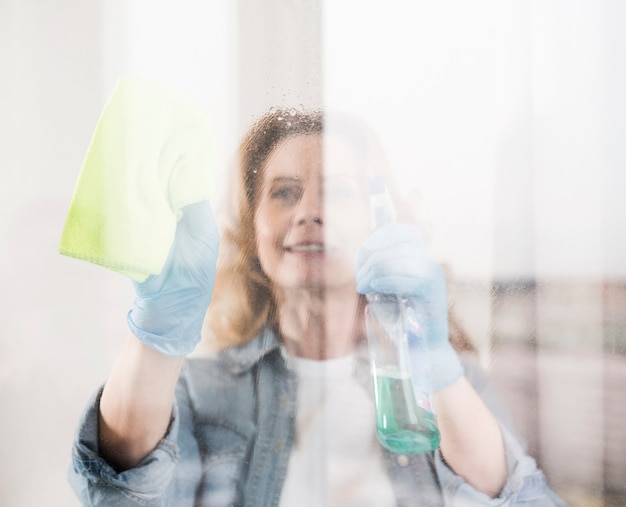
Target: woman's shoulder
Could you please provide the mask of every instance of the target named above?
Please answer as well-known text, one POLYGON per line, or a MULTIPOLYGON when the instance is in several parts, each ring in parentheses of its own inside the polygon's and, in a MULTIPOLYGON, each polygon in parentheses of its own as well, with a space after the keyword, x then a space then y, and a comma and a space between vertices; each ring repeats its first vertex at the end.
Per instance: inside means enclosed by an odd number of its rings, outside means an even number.
POLYGON ((275 357, 280 357, 279 346, 278 342, 271 332, 264 331, 244 345, 221 350, 210 354, 190 356, 185 361, 181 374, 178 387, 179 397, 186 397, 195 411, 213 417, 242 410, 247 413, 248 407, 252 405, 255 391, 255 366, 264 358, 275 352, 275 357))
POLYGON ((254 379, 252 375, 234 373, 228 363, 216 356, 188 358, 184 363, 177 387, 176 394, 177 405, 190 413, 194 425, 224 426, 238 428, 237 433, 246 434, 246 429, 251 423, 254 414, 255 398, 254 379))
POLYGON ((184 372, 188 375, 196 376, 225 375, 231 375, 238 376, 250 370, 266 356, 275 351, 279 351, 280 343, 274 332, 269 329, 263 329, 261 332, 248 341, 240 345, 209 352, 201 352, 188 357, 185 362, 184 372))

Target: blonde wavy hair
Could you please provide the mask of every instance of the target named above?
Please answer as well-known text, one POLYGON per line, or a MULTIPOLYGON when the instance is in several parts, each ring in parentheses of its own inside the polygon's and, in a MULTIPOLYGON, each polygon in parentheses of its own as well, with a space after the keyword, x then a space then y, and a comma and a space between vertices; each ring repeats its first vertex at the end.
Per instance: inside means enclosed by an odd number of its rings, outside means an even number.
MULTIPOLYGON (((248 131, 240 143, 230 181, 230 188, 220 214, 220 221, 222 236, 213 297, 203 329, 203 339, 199 350, 201 354, 244 344, 266 327, 277 329, 276 308, 271 282, 262 269, 257 253, 255 229, 255 215, 258 193, 263 181, 263 173, 266 162, 277 146, 286 140, 296 136, 333 134, 339 136, 354 148, 364 173, 363 183, 368 172, 387 172, 382 148, 376 137, 362 121, 349 114, 334 112, 330 115, 320 111, 305 111, 293 108, 270 108, 248 131)), ((449 319, 450 339, 457 350, 475 350, 465 333, 450 313, 449 319)), ((396 205, 399 220, 411 222, 415 220, 407 205, 399 198, 392 179, 385 173, 389 190, 396 205)))

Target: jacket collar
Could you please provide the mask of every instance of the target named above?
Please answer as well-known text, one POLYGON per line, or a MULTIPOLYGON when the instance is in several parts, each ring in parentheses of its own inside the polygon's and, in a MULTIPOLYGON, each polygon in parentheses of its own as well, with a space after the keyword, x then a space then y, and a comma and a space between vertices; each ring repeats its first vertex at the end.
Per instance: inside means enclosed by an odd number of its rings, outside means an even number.
MULTIPOLYGON (((231 373, 238 375, 246 372, 250 370, 266 356, 275 351, 280 353, 284 359, 281 342, 272 329, 265 328, 259 334, 243 345, 222 350, 219 354, 220 358, 231 373)), ((356 371, 358 380, 364 385, 371 385, 371 378, 369 374, 369 362, 366 343, 361 343, 356 349, 356 371)))
POLYGON ((239 374, 246 372, 252 368, 265 356, 274 351, 280 350, 281 344, 275 333, 271 330, 266 328, 260 333, 249 341, 241 346, 229 348, 222 351, 219 354, 232 373, 239 374))

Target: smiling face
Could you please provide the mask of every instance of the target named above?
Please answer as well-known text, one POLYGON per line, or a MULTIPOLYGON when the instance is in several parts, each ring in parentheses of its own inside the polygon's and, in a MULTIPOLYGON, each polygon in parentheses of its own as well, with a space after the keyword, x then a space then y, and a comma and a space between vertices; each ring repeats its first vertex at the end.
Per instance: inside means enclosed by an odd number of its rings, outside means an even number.
POLYGON ((277 146, 264 165, 261 185, 258 191, 254 216, 258 258, 264 271, 275 286, 285 289, 325 289, 354 286, 353 256, 367 234, 368 226, 368 205, 361 183, 365 177, 360 174, 356 156, 348 145, 337 139, 311 134, 288 138, 277 146))

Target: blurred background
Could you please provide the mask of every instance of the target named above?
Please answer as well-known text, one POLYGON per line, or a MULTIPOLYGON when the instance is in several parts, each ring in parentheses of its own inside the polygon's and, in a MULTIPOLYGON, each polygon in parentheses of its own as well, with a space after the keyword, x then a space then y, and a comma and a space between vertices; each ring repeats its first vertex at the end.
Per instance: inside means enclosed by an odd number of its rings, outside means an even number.
POLYGON ((447 266, 456 311, 479 350, 482 361, 554 489, 573 506, 626 506, 626 215, 626 142, 626 3, 616 0, 505 0, 451 1, 295 0, 180 0, 175 3, 158 0, 0 0, 0 196, 3 208, 0 219, 0 506, 78 506, 65 480, 73 434, 87 398, 105 379, 127 333, 125 317, 133 296, 129 280, 113 272, 57 254, 57 248, 78 173, 99 115, 119 76, 151 77, 176 87, 195 100, 211 119, 217 141, 216 200, 240 135, 269 106, 328 107, 354 111, 374 126, 383 140, 398 182, 419 216, 433 254, 447 266))

